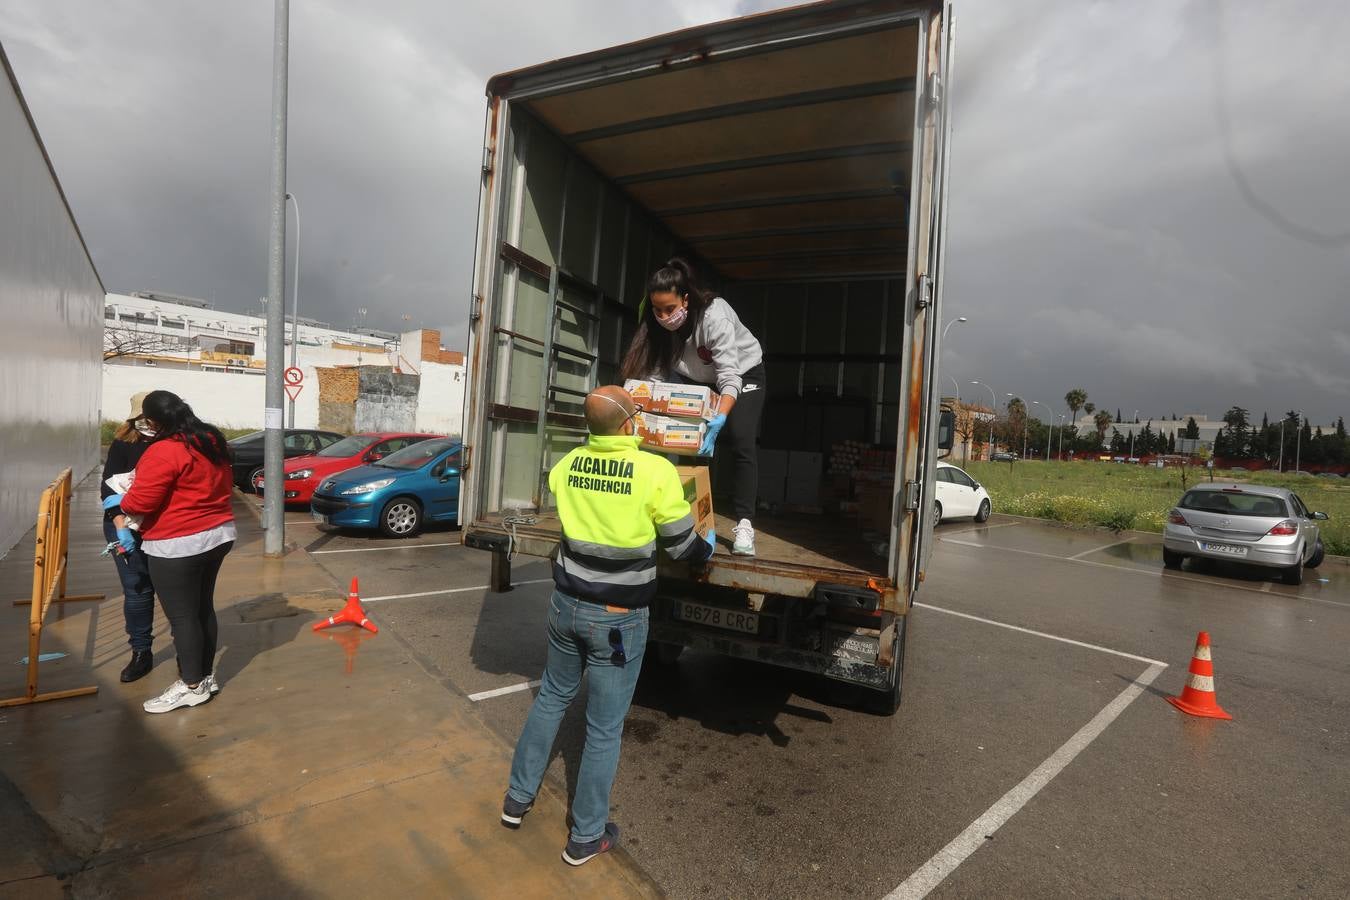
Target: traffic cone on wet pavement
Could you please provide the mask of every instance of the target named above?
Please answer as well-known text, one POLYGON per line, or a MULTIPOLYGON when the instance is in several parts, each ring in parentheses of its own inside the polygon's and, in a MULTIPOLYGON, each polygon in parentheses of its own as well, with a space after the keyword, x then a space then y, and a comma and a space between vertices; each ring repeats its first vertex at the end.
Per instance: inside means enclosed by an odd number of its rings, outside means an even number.
POLYGON ((1209 634, 1202 630, 1198 635, 1194 652, 1189 668, 1189 675, 1180 697, 1167 697, 1168 702, 1187 714, 1194 716, 1230 720, 1234 718, 1218 705, 1214 686, 1213 667, 1209 634))
POLYGON ((368 619, 360 601, 358 587, 358 579, 353 576, 346 604, 343 610, 335 615, 314 624, 312 629, 316 631, 338 624, 349 623, 368 630, 373 633, 379 633, 376 625, 368 619))

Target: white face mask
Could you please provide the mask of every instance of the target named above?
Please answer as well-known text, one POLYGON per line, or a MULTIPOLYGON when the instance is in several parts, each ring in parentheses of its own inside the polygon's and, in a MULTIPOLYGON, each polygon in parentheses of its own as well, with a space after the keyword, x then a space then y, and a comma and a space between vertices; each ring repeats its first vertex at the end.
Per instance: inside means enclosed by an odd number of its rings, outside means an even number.
POLYGON ((666 329, 672 331, 678 330, 686 321, 688 311, 687 306, 682 306, 663 319, 658 318, 659 324, 666 329))
POLYGON ((151 427, 143 421, 138 421, 135 426, 136 431, 147 438, 153 438, 158 434, 157 430, 151 427))

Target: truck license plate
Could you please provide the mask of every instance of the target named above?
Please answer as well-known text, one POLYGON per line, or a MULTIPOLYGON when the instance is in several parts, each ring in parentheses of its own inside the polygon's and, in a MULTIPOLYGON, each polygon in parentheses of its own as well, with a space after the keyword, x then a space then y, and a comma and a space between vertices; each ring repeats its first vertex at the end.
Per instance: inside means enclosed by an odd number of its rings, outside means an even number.
POLYGON ((1204 542, 1200 546, 1206 551, 1226 554, 1236 556, 1245 557, 1248 551, 1248 547, 1220 543, 1204 542))
POLYGON ((674 617, 683 621, 751 634, 757 634, 759 629, 759 619, 757 614, 743 611, 735 611, 686 601, 678 600, 673 603, 674 617))

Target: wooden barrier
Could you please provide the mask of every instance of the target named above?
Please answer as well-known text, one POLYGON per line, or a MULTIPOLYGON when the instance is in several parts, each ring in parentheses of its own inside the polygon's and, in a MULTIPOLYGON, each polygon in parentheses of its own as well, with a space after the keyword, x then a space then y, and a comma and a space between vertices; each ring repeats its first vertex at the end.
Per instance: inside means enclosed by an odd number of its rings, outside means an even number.
POLYGON ((98 688, 93 686, 40 694, 37 689, 38 681, 41 635, 46 614, 53 603, 99 601, 105 599, 104 595, 87 595, 69 596, 65 594, 68 571, 69 518, 72 489, 72 471, 67 467, 43 493, 38 507, 32 599, 14 601, 15 606, 30 605, 27 678, 27 690, 24 696, 0 700, 0 708, 34 703, 96 693, 98 688))

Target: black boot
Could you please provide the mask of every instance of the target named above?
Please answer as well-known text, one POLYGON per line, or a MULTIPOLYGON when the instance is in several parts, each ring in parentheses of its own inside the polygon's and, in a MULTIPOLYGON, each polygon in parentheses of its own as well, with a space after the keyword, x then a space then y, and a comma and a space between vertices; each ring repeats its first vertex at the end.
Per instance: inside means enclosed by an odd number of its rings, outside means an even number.
POLYGON ((153 655, 150 650, 143 651, 133 651, 131 660, 121 672, 120 677, 121 682, 126 683, 133 682, 143 677, 150 672, 153 666, 153 655))

